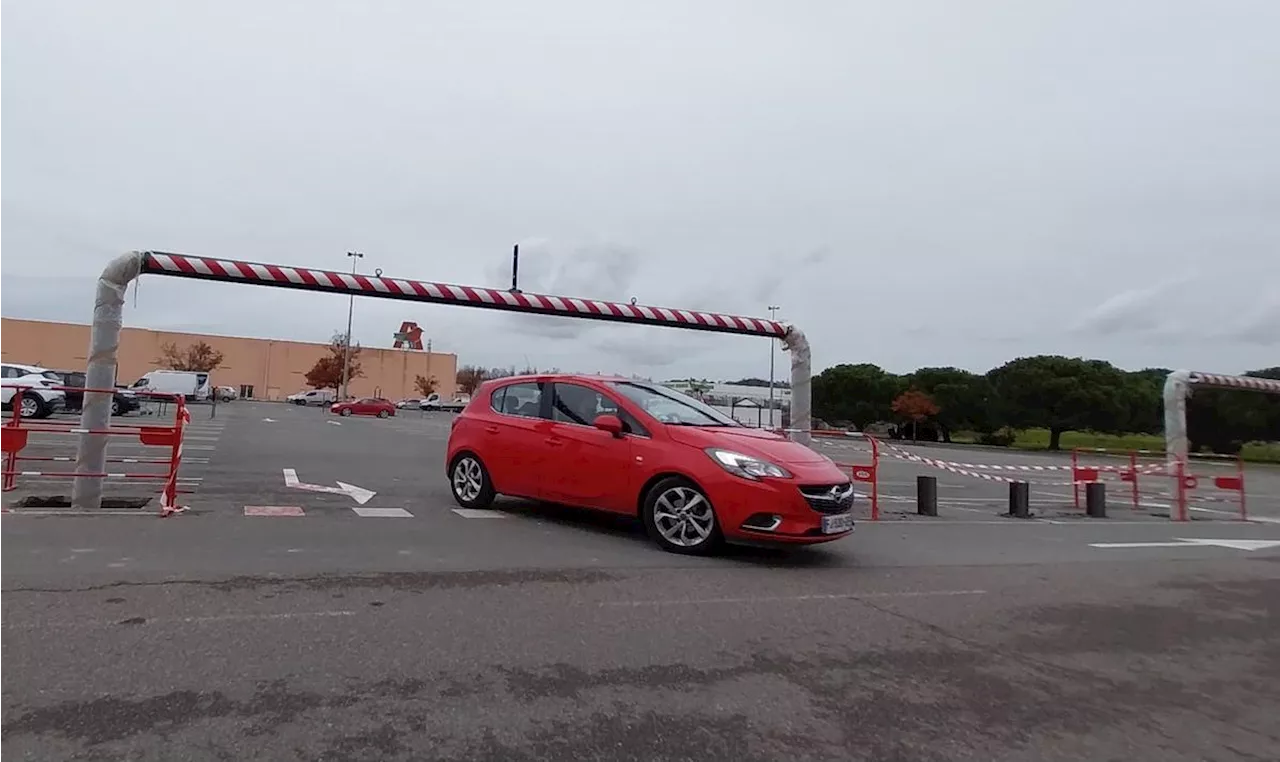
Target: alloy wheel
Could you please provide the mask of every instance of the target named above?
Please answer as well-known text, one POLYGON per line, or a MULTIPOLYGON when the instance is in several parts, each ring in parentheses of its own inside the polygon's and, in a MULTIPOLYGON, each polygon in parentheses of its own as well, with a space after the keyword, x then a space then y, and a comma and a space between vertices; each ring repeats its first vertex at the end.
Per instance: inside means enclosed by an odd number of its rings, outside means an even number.
POLYGON ((674 486, 659 495, 654 504, 653 523, 663 538, 674 545, 686 548, 696 547, 708 541, 715 529, 715 516, 709 501, 697 490, 684 486, 674 486))
POLYGON ((454 466, 452 484, 455 494, 465 502, 473 502, 479 497, 483 488, 483 472, 478 461, 468 456, 460 459, 454 466))
POLYGON ((38 400, 28 396, 22 399, 20 405, 20 413, 21 417, 28 418, 36 416, 39 413, 40 407, 38 400))

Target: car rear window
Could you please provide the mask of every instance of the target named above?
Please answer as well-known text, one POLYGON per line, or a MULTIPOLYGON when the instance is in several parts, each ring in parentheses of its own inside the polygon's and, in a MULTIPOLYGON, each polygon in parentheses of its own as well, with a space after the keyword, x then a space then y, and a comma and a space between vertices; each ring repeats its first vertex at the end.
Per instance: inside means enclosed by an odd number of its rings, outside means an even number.
POLYGON ((491 396, 491 406, 494 411, 506 415, 535 418, 540 416, 542 390, 539 384, 535 382, 525 382, 506 385, 495 390, 491 396))

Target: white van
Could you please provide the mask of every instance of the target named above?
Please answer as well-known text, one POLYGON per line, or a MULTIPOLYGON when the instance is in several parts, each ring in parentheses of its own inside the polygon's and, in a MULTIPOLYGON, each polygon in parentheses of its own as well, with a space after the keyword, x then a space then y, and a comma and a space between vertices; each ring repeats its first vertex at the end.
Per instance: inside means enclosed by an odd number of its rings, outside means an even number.
POLYGON ((170 394, 182 394, 187 401, 204 401, 209 399, 212 393, 208 372, 168 370, 154 370, 147 373, 134 383, 132 388, 136 390, 170 394))
POLYGON ((291 403, 305 406, 309 405, 326 406, 334 402, 336 396, 333 390, 327 389, 313 389, 289 395, 286 400, 291 403))

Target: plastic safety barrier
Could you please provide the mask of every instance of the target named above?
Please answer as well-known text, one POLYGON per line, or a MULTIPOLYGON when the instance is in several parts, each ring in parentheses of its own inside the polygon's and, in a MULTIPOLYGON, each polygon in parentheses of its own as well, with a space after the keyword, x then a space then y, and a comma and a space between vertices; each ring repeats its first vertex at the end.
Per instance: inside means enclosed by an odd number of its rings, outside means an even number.
MULTIPOLYGON (((161 515, 165 516, 184 510, 177 505, 178 475, 181 465, 184 431, 191 418, 182 395, 147 392, 136 392, 140 396, 173 401, 176 407, 173 426, 133 425, 113 425, 103 429, 87 429, 71 421, 36 420, 21 417, 21 396, 33 389, 29 386, 16 387, 12 402, 13 414, 0 428, 0 450, 3 454, 2 490, 7 492, 16 489, 18 477, 29 478, 110 479, 157 481, 162 483, 161 515), (135 437, 142 446, 167 448, 167 457, 107 457, 106 463, 166 465, 165 471, 137 473, 107 471, 82 473, 75 471, 21 469, 19 463, 74 463, 76 458, 69 456, 37 455, 26 452, 33 436, 42 434, 69 434, 135 437)), ((116 394, 115 389, 88 389, 81 387, 47 386, 42 389, 91 393, 116 394)))

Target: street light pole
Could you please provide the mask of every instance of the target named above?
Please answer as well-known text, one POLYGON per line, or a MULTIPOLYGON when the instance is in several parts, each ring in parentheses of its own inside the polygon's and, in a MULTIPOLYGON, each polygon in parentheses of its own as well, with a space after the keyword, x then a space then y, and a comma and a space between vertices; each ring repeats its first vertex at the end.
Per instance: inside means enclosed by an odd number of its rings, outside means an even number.
MULTIPOLYGON (((771 339, 769 343, 770 349, 770 367, 769 392, 770 427, 774 427, 774 385, 775 363, 775 347, 774 343, 771 339)), ((776 322, 776 313, 781 307, 771 305, 767 307, 770 314, 770 319, 776 322)))
MULTIPOLYGON (((348 319, 344 341, 343 360, 341 379, 341 399, 346 399, 348 393, 349 371, 354 299, 354 292, 349 298, 348 319)), ((352 259, 352 276, 356 274, 358 260, 364 257, 363 253, 352 251, 348 251, 347 256, 352 259)))

